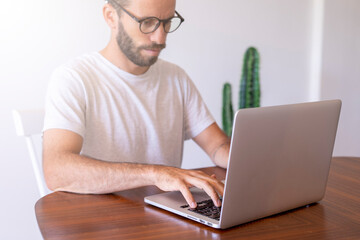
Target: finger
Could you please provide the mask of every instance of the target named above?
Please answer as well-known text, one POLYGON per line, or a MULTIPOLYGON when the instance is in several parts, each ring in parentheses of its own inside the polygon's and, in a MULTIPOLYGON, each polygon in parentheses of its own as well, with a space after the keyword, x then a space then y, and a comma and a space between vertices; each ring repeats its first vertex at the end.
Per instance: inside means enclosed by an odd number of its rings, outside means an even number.
POLYGON ((215 206, 219 207, 221 206, 221 202, 217 193, 213 185, 211 184, 207 181, 203 179, 193 177, 189 179, 190 183, 199 188, 204 190, 210 197, 213 201, 215 206))
POLYGON ((184 186, 179 189, 179 190, 182 194, 188 204, 191 208, 196 208, 197 206, 197 205, 189 189, 184 185, 184 186))
POLYGON ((214 188, 218 195, 223 196, 224 190, 224 184, 216 179, 209 179, 199 178, 205 181, 211 185, 212 187, 213 188, 214 188))
POLYGON ((191 175, 195 177, 201 178, 207 180, 214 180, 220 183, 221 182, 217 179, 215 174, 209 175, 201 171, 195 170, 197 171, 194 171, 190 172, 191 175))
POLYGON ((223 196, 224 190, 224 183, 223 183, 220 181, 216 179, 216 181, 213 185, 216 190, 220 196, 223 196))
POLYGON ((201 171, 194 171, 190 174, 194 177, 202 179, 210 183, 215 189, 219 195, 223 196, 224 188, 224 184, 216 178, 215 174, 214 174, 210 176, 201 171), (215 178, 213 177, 214 175, 215 177, 215 178))

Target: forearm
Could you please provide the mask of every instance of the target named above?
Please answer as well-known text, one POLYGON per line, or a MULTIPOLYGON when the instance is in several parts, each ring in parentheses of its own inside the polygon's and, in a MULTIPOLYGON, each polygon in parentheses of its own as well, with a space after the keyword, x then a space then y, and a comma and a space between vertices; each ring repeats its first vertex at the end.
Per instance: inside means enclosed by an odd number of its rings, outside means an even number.
POLYGON ((211 156, 212 161, 218 166, 223 168, 227 168, 228 161, 229 157, 230 145, 230 139, 223 139, 223 143, 219 143, 218 147, 214 150, 211 156))
POLYGON ((230 144, 230 140, 225 134, 218 126, 216 123, 215 122, 197 136, 193 139, 208 155, 215 164, 220 167, 226 168, 229 156, 230 144))
POLYGON ((219 195, 223 195, 223 183, 211 176, 199 171, 189 170, 159 165, 149 165, 130 163, 116 163, 99 160, 80 155, 83 141, 81 136, 71 131, 59 129, 51 129, 44 132, 43 139, 43 165, 45 178, 48 186, 51 190, 66 191, 78 193, 91 193, 95 194, 110 193, 133 188, 150 185, 154 185, 165 191, 180 191, 190 206, 196 207, 195 201, 188 188, 194 186, 204 190, 213 199, 215 206, 220 206, 219 195))
POLYGON ((194 186, 204 190, 212 199, 217 207, 221 205, 218 194, 223 195, 223 184, 218 180, 200 171, 190 170, 186 170, 178 168, 159 165, 150 165, 127 163, 112 163, 93 159, 73 153, 61 154, 59 156, 50 158, 44 154, 44 170, 47 183, 50 189, 56 191, 65 191, 77 193, 96 194, 110 193, 133 188, 150 185, 154 185, 165 191, 180 191, 190 206, 196 207, 196 203, 188 188, 194 186))
POLYGON ((148 185, 152 185, 154 181, 154 170, 155 166, 151 165, 136 164, 130 163, 114 163, 98 160, 72 153, 62 153, 44 161, 44 170, 46 181, 50 189, 54 190, 81 193, 92 193, 96 194, 105 193, 109 193, 148 185))

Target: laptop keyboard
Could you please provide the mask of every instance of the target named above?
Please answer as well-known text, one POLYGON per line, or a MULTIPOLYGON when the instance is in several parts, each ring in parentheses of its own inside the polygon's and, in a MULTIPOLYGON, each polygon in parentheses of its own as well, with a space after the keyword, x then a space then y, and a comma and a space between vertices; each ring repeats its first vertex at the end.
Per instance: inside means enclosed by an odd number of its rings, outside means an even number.
MULTIPOLYGON (((221 207, 218 207, 214 205, 212 200, 210 198, 209 200, 205 200, 200 202, 197 202, 197 207, 195 208, 189 208, 188 210, 202 215, 216 220, 219 220, 220 218, 221 207)), ((190 206, 187 204, 182 206, 180 207, 182 208, 186 208, 190 206)))

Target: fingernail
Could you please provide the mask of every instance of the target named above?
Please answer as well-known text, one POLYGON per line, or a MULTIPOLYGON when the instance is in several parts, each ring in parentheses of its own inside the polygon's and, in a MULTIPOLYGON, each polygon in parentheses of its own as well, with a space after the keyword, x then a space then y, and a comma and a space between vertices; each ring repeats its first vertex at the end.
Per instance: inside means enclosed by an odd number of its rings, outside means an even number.
POLYGON ((197 203, 193 202, 191 203, 190 204, 191 209, 192 208, 196 208, 196 204, 197 203))
POLYGON ((218 207, 222 206, 221 205, 221 200, 219 198, 217 201, 218 207))

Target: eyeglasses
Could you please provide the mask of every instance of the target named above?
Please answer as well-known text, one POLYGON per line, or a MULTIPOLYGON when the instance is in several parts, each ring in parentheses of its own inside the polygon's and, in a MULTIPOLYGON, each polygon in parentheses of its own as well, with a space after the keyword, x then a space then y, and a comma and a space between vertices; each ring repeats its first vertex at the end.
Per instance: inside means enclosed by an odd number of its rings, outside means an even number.
POLYGON ((137 22, 139 23, 139 28, 142 33, 147 34, 151 33, 157 30, 161 23, 163 23, 164 30, 167 34, 173 32, 178 29, 184 20, 184 19, 176 10, 175 12, 176 16, 167 19, 163 19, 163 20, 156 17, 147 17, 142 19, 138 19, 119 4, 115 1, 110 1, 119 7, 133 19, 137 22))

